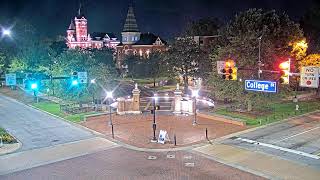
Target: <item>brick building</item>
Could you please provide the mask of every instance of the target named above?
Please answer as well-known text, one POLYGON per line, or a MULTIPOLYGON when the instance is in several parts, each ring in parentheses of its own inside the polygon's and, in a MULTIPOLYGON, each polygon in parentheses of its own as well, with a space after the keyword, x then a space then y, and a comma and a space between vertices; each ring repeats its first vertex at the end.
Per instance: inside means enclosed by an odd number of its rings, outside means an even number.
POLYGON ((89 33, 88 35, 88 29, 87 20, 83 14, 82 15, 79 8, 79 10, 78 15, 72 20, 67 31, 66 43, 68 47, 72 49, 77 47, 84 48, 99 48, 97 49, 104 47, 113 48, 115 49, 116 47, 120 42, 113 33, 109 33, 95 32, 90 35, 89 33))
POLYGON ((166 42, 158 36, 155 35, 151 33, 141 33, 139 30, 134 13, 132 7, 129 7, 129 8, 124 26, 122 33, 121 32, 122 37, 122 41, 121 43, 117 45, 116 50, 117 66, 120 67, 126 55, 137 55, 145 57, 148 57, 151 52, 156 51, 161 51, 159 52, 166 50, 166 42))

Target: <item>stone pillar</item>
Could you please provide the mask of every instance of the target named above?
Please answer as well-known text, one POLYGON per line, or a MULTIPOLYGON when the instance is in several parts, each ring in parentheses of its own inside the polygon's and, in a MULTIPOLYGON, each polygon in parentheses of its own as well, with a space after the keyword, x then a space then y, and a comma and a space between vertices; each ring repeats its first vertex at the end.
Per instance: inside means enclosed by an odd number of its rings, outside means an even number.
POLYGON ((181 102, 182 98, 182 92, 179 88, 179 84, 177 84, 177 87, 175 91, 174 92, 174 111, 173 113, 177 114, 181 114, 182 112, 182 106, 181 108, 182 104, 181 102))
POLYGON ((125 114, 125 99, 123 98, 118 98, 117 101, 118 101, 117 110, 117 114, 121 115, 125 114))
POLYGON ((140 108, 140 92, 142 92, 138 89, 138 85, 136 84, 135 83, 135 87, 132 92, 133 95, 132 100, 132 110, 130 110, 134 113, 141 113, 140 108))
POLYGON ((192 98, 188 100, 188 114, 190 115, 194 115, 195 112, 194 111, 195 108, 194 107, 195 105, 194 98, 192 98))

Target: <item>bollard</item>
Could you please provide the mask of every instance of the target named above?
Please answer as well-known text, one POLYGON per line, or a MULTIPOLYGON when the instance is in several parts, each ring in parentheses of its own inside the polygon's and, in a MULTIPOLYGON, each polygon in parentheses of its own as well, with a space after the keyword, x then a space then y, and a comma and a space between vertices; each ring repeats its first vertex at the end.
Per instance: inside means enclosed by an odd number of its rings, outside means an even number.
POLYGON ((208 141, 208 131, 206 127, 205 136, 206 134, 206 138, 208 141))
POLYGON ((174 145, 176 146, 177 145, 176 142, 176 135, 174 133, 174 145))
POLYGON ((114 138, 114 131, 113 124, 111 124, 112 136, 113 140, 114 138))

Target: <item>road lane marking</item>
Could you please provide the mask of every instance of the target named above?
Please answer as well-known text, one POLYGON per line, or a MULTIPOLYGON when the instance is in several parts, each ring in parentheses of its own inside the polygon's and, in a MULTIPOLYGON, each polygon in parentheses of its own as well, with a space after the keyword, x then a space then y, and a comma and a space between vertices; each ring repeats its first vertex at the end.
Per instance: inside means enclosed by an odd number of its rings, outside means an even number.
POLYGON ((316 155, 311 154, 300 151, 294 150, 288 148, 284 148, 279 146, 274 145, 260 142, 244 138, 240 138, 240 137, 235 140, 238 140, 252 144, 257 145, 258 145, 271 148, 287 152, 296 154, 307 157, 315 159, 320 159, 320 157, 316 155))
POLYGON ((307 133, 316 129, 319 129, 320 127, 320 126, 313 128, 303 132, 290 136, 282 139, 274 142, 275 143, 276 143, 289 139, 303 134, 307 133))

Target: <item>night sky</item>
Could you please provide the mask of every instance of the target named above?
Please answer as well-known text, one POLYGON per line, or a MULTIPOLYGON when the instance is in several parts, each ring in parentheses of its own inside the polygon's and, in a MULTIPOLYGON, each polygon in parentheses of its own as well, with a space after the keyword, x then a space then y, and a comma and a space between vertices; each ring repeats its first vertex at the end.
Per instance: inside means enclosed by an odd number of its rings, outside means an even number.
MULTIPOLYGON (((210 16, 219 18, 225 22, 229 21, 237 12, 252 8, 275 9, 279 11, 284 11, 288 13, 292 19, 298 21, 307 9, 311 7, 314 0, 305 0, 301 1, 289 0, 200 0, 81 0, 83 5, 82 9, 88 20, 89 32, 113 32, 119 36, 122 30, 129 4, 133 4, 136 17, 140 31, 145 32, 152 32, 166 38, 171 38, 179 34, 185 26, 188 21, 210 16)), ((1 0, 0 13, 1 18, 21 18, 26 19, 38 30, 44 35, 51 37, 58 35, 64 35, 71 19, 75 16, 79 7, 80 0, 1 0)))

